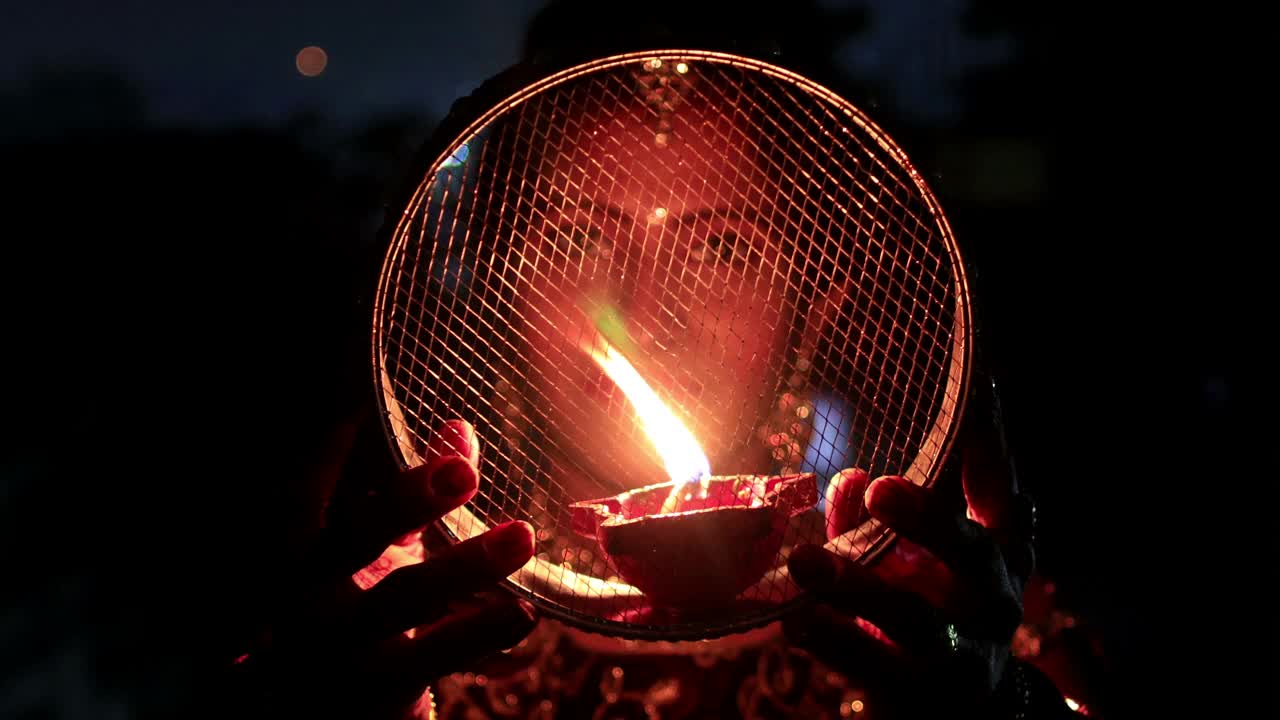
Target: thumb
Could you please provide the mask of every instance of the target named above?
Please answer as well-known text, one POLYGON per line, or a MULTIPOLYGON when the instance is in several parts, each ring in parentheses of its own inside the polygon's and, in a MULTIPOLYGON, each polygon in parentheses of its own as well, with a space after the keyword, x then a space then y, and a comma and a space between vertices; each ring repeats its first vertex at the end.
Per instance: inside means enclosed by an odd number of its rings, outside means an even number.
POLYGON ((1008 514, 1018 490, 1018 483, 1007 445, 996 383, 986 371, 977 371, 974 376, 973 388, 960 434, 963 487, 970 517, 988 529, 998 528, 1008 514))

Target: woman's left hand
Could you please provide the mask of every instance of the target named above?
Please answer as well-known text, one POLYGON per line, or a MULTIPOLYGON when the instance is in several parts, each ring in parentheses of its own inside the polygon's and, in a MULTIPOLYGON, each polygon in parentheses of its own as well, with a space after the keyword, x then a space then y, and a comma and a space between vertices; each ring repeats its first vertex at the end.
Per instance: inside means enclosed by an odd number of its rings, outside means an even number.
POLYGON ((885 560, 870 566, 859 565, 813 544, 797 548, 788 559, 795 582, 821 602, 812 613, 795 614, 784 626, 791 640, 836 668, 867 683, 868 703, 876 703, 877 716, 926 717, 945 708, 950 711, 967 709, 992 718, 1010 654, 1010 643, 1022 616, 1022 590, 1034 566, 1031 532, 1034 511, 1028 499, 1018 494, 1016 481, 991 418, 992 404, 977 402, 962 436, 962 473, 967 512, 950 512, 940 496, 901 477, 882 477, 869 484, 865 471, 840 472, 828 494, 828 534, 833 537, 844 531, 863 503, 871 515, 901 536, 885 560))
MULTIPOLYGON (((350 493, 348 501, 330 508, 330 521, 304 559, 288 566, 263 644, 231 667, 230 682, 215 691, 234 707, 218 709, 226 714, 406 718, 429 683, 516 644, 533 629, 536 619, 530 604, 499 588, 501 581, 529 561, 534 551, 534 530, 528 523, 512 521, 445 549, 423 562, 399 567, 366 590, 357 585, 352 575, 372 562, 399 537, 415 533, 472 499, 479 487, 479 441, 470 423, 453 419, 437 428, 426 463, 382 479, 380 492, 350 493)), ((326 471, 341 473, 341 460, 326 471)))

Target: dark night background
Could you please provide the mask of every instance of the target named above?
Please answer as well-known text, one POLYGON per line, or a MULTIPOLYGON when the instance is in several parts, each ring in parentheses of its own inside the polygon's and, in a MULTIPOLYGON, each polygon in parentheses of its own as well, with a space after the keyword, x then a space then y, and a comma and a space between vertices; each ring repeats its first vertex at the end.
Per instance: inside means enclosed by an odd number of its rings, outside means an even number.
MULTIPOLYGON (((0 463, 0 544, 8 569, 0 606, 0 717, 98 718, 165 715, 180 704, 283 555, 291 536, 281 489, 366 390, 368 304, 379 256, 380 205, 408 170, 405 163, 456 99, 521 57, 537 0, 303 5, 270 1, 240 6, 49 1, 0 9, 0 163, 6 178, 3 252, 4 422, 0 463), (311 44, 329 53, 324 73, 304 78, 294 66, 295 52, 311 44)), ((1078 684, 1107 716, 1234 717, 1276 705, 1267 689, 1275 679, 1274 539, 1267 531, 1273 472, 1252 473, 1240 446, 1241 400, 1254 392, 1239 375, 1246 319, 1229 270, 1248 263, 1237 177, 1215 165, 1228 136, 1210 128, 1231 123, 1233 65, 1204 17, 1119 18, 1103 5, 911 0, 736 5, 731 21, 671 3, 627 3, 611 13, 543 18, 532 42, 553 48, 660 27, 777 41, 780 62, 817 71, 899 139, 939 194, 963 248, 975 265, 1022 480, 1041 502, 1042 572, 1090 629, 1077 638, 1078 684)))

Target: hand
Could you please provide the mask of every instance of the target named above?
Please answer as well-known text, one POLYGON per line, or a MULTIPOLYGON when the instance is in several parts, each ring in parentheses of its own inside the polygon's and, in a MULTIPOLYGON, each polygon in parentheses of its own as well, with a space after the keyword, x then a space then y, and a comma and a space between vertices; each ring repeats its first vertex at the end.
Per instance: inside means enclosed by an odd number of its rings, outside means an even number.
POLYGON ((831 538, 851 528, 862 501, 872 516, 901 535, 892 551, 872 566, 859 565, 813 544, 797 548, 790 556, 789 569, 797 583, 821 602, 812 612, 794 615, 784 626, 792 641, 864 684, 877 717, 925 717, 967 711, 990 718, 1009 657, 1010 642, 1022 615, 1022 590, 1034 563, 1030 534, 1030 504, 1020 496, 993 418, 993 397, 980 393, 961 437, 963 487, 968 512, 951 511, 943 498, 900 477, 882 477, 869 484, 866 472, 855 470, 838 473, 828 494, 828 534, 831 538))
POLYGON ((510 522, 454 546, 424 562, 396 569, 368 590, 360 590, 351 576, 374 560, 397 538, 415 532, 471 499, 477 491, 479 444, 469 423, 454 419, 438 430, 425 465, 396 474, 377 492, 359 494, 343 506, 330 507, 330 524, 322 531, 314 551, 294 568, 276 609, 268 646, 249 654, 235 669, 252 685, 252 694, 270 713, 350 713, 350 717, 404 717, 431 681, 519 642, 536 624, 531 605, 502 591, 480 598, 474 594, 490 590, 533 557, 533 529, 525 522, 510 522))

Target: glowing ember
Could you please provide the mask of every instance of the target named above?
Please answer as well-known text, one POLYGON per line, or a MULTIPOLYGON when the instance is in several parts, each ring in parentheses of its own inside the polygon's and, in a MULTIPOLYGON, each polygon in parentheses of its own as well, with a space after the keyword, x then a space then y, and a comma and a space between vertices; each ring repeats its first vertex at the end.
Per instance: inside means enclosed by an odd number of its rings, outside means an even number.
POLYGON ((661 400, 625 357, 600 336, 587 350, 591 357, 624 393, 633 407, 646 435, 663 462, 667 472, 673 482, 672 490, 660 509, 662 513, 674 512, 684 499, 685 503, 698 499, 706 499, 711 472, 708 459, 694 436, 661 400))

